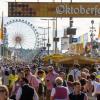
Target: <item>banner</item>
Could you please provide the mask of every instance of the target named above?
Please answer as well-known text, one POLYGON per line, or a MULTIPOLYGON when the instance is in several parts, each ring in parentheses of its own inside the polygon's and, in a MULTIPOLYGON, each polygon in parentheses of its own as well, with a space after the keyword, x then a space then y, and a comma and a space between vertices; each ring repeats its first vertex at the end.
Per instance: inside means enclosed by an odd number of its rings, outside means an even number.
POLYGON ((0 31, 0 45, 3 44, 3 34, 1 30, 0 31))
POLYGON ((4 43, 3 42, 3 35, 4 37, 3 31, 4 33, 3 24, 3 11, 2 14, 2 18, 1 23, 0 36, 0 44, 4 43))
POLYGON ((11 17, 100 17, 100 2, 96 3, 81 3, 83 2, 76 3, 60 2, 8 2, 8 16, 11 17))
POLYGON ((84 47, 85 47, 88 41, 88 33, 85 33, 84 36, 84 45, 83 43, 84 47))
POLYGON ((81 35, 81 43, 84 44, 84 35, 85 34, 81 35))
POLYGON ((100 23, 99 26, 99 30, 98 39, 100 39, 100 23))

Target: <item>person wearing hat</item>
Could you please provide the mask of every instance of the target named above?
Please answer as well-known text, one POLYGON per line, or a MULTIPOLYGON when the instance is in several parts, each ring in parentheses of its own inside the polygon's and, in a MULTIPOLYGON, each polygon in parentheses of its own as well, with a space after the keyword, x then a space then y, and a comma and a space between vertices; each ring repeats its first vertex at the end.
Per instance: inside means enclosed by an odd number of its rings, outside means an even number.
POLYGON ((46 79, 44 80, 46 80, 45 84, 46 82, 47 91, 46 95, 47 93, 47 96, 48 100, 50 99, 50 96, 52 88, 55 86, 55 80, 59 75, 60 74, 56 73, 53 67, 54 66, 48 66, 48 74, 46 75, 46 79))
POLYGON ((25 67, 24 71, 25 73, 25 77, 29 82, 30 85, 36 89, 37 92, 39 85, 39 84, 38 80, 35 75, 33 75, 30 69, 30 67, 25 67))

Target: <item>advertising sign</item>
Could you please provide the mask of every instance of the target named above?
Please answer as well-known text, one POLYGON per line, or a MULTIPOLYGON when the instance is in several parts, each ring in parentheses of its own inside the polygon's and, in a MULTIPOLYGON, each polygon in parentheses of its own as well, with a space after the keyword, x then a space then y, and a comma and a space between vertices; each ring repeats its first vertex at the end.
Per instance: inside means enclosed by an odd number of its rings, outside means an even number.
POLYGON ((11 17, 100 17, 100 3, 71 3, 61 2, 63 3, 59 2, 9 2, 8 5, 8 16, 11 17))

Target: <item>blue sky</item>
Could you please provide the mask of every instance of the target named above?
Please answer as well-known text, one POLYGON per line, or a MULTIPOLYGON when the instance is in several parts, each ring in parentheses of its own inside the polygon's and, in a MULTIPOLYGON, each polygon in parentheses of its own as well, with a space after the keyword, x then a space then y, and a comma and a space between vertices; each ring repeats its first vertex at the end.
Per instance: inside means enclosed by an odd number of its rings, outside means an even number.
MULTIPOLYGON (((17 33, 23 34, 21 35, 24 37, 24 41, 22 46, 25 48, 33 48, 34 46, 35 38, 32 30, 27 25, 21 24, 20 25, 18 23, 10 25, 6 28, 8 28, 9 46, 13 46, 12 47, 14 46, 13 39, 13 38, 16 34, 17 33), (20 27, 23 26, 23 28, 20 27), (17 26, 19 27, 16 27, 17 26)), ((94 20, 95 23, 94 24, 96 28, 96 30, 95 34, 98 35, 99 31, 99 28, 100 18, 73 18, 74 22, 73 26, 74 24, 74 27, 78 28, 77 29, 77 33, 76 37, 77 37, 83 34, 88 33, 89 33, 89 29, 91 25, 91 20, 94 20)), ((1 21, 1 15, 3 10, 4 14, 4 23, 5 23, 10 20, 12 20, 12 19, 7 17, 8 9, 7 3, 9 2, 13 2, 16 0, 0 0, 0 23, 1 21)), ((33 24, 33 27, 34 25, 39 33, 43 33, 43 30, 37 28, 40 27, 47 27, 47 21, 39 20, 42 18, 25 18, 23 19, 27 20, 33 24)), ((58 18, 58 37, 64 36, 63 35, 63 29, 68 27, 69 25, 69 18, 62 18, 64 19, 58 18)), ((100 0, 73 0, 73 2, 100 2, 100 0)), ((50 43, 52 43, 52 21, 50 21, 50 28, 51 26, 50 33, 50 43)), ((17 0, 15 1, 28 2, 37 2, 38 0, 17 0)), ((40 0, 38 1, 41 2, 51 2, 54 0, 40 0)), ((64 2, 70 2, 70 0, 62 0, 64 2)), ((61 0, 55 0, 57 2, 61 2, 61 0)), ((60 41, 58 44, 59 48, 60 46, 60 41)), ((51 50, 53 46, 52 44, 51 48, 51 50)), ((47 34, 47 29, 46 32, 47 34)))

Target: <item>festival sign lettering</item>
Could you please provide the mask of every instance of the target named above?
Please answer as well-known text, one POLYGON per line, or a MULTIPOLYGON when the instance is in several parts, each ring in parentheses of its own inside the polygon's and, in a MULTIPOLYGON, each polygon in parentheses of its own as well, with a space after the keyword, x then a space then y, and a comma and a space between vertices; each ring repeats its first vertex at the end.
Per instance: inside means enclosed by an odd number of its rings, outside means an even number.
POLYGON ((64 2, 63 3, 59 2, 9 2, 8 5, 8 16, 11 17, 100 17, 100 3, 70 3, 66 2, 68 3, 64 2))

